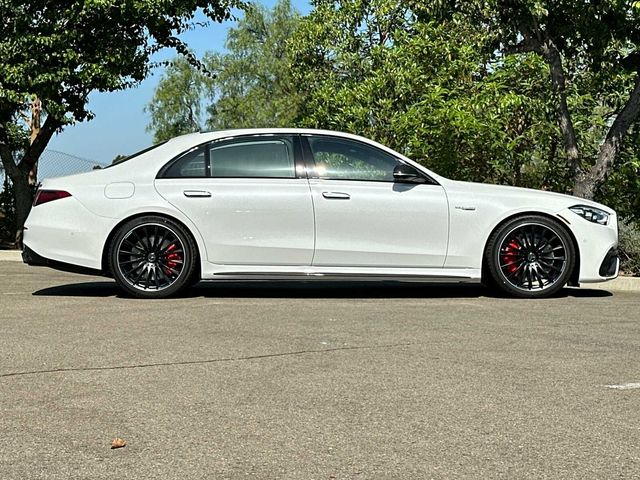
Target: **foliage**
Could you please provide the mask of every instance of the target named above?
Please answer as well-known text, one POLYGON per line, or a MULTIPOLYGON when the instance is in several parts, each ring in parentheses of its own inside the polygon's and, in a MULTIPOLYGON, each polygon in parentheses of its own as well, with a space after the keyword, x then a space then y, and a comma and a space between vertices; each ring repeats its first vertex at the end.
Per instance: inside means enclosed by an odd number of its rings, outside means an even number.
POLYGON ((625 138, 640 114, 640 52, 636 49, 640 43, 640 9, 634 0, 604 0, 596 2, 584 2, 576 0, 509 0, 475 1, 464 2, 461 8, 476 17, 475 25, 481 25, 496 33, 499 40, 493 47, 499 56, 531 52, 543 58, 550 68, 549 83, 554 93, 558 123, 573 182, 572 190, 575 195, 592 198, 608 177, 625 147, 625 138))
POLYGON ((619 250, 621 258, 621 272, 635 276, 640 276, 640 226, 638 223, 626 222, 619 222, 619 250))
MULTIPOLYGON (((444 0, 432 2, 377 0, 315 0, 311 14, 301 19, 292 14, 288 2, 281 2, 272 13, 258 7, 251 9, 230 34, 227 43, 228 54, 206 56, 207 67, 217 75, 199 102, 211 102, 209 124, 211 128, 292 125, 342 130, 367 136, 384 143, 453 179, 502 183, 572 193, 579 175, 587 173, 599 160, 603 144, 611 134, 611 128, 632 95, 637 78, 639 9, 628 2, 606 1, 597 5, 569 0, 559 2, 502 0, 453 2, 444 0), (562 92, 554 82, 551 56, 540 49, 524 43, 534 31, 559 53, 564 81, 562 92), (576 141, 578 156, 574 159, 560 115, 564 98, 576 141)), ((600 185, 595 197, 617 209, 622 217, 640 218, 640 183, 639 130, 635 119, 618 139, 611 165, 606 166, 608 181, 600 185)), ((168 116, 179 125, 186 125, 184 112, 168 116)), ((181 75, 171 75, 164 81, 180 85, 181 75)), ((160 101, 158 111, 172 109, 160 101)))
MULTIPOLYGON (((571 193, 581 185, 580 193, 607 201, 635 181, 637 116, 624 107, 635 100, 640 55, 637 51, 640 9, 631 9, 629 2, 610 1, 583 8, 584 2, 503 1, 425 2, 378 0, 363 2, 359 0, 315 0, 313 10, 288 42, 296 90, 304 93, 299 125, 339 129, 366 135, 387 144, 447 176, 458 179, 497 182, 571 193), (567 121, 575 137, 575 149, 567 139, 567 121), (561 85, 556 80, 556 59, 560 59, 561 85), (614 180, 598 190, 609 175, 614 180)), ((638 215, 638 211, 621 204, 625 214, 638 215)))
POLYGON ((229 31, 226 44, 227 54, 214 56, 213 61, 217 74, 216 89, 213 102, 208 109, 209 117, 208 124, 210 128, 275 127, 290 126, 296 117, 299 100, 297 92, 290 87, 289 76, 289 59, 285 48, 287 39, 292 35, 299 21, 299 15, 292 7, 289 0, 279 0, 271 11, 267 10, 259 4, 253 4, 246 10, 243 18, 239 20, 237 27, 229 31))
POLYGON ((36 95, 43 101, 47 113, 61 123, 89 118, 91 114, 86 108, 87 95, 91 90, 109 91, 120 90, 143 80, 149 72, 151 55, 162 47, 172 47, 191 57, 186 46, 176 35, 191 28, 194 11, 201 7, 212 20, 228 19, 231 2, 226 0, 213 2, 198 0, 153 0, 118 2, 108 0, 87 2, 67 0, 59 3, 40 0, 28 2, 4 0, 0 5, 1 28, 0 33, 0 96, 2 100, 1 119, 3 125, 7 120, 6 115, 19 111, 27 98, 36 95))
POLYGON ((196 131, 202 127, 202 111, 205 104, 207 114, 206 125, 211 129, 290 126, 297 116, 299 96, 291 87, 289 79, 290 63, 285 46, 287 40, 293 33, 299 21, 299 15, 292 7, 289 0, 280 0, 271 11, 258 4, 249 4, 235 27, 229 30, 225 45, 226 53, 208 53, 203 60, 208 75, 181 60, 174 61, 161 80, 153 99, 146 109, 152 114, 148 129, 154 132, 155 141, 165 140, 180 134, 196 131))
POLYGON ((182 134, 200 130, 203 123, 201 117, 203 99, 206 98, 207 93, 206 88, 211 84, 211 79, 204 73, 192 65, 186 58, 178 57, 171 62, 166 69, 154 93, 154 97, 145 109, 151 115, 151 121, 146 130, 154 132, 154 144, 182 134))
POLYGON ((18 231, 22 226, 30 207, 29 172, 34 171, 37 161, 53 134, 72 122, 90 119, 92 115, 87 106, 88 94, 93 91, 115 91, 134 85, 146 77, 152 67, 151 56, 162 47, 171 47, 196 62, 178 35, 193 27, 194 12, 200 7, 211 20, 218 21, 228 18, 234 0, 145 0, 117 2, 113 0, 98 0, 90 1, 66 0, 55 2, 40 0, 29 1, 0 0, 0 155, 6 173, 11 177, 16 194, 18 231), (31 140, 17 158, 12 137, 22 115, 35 100, 42 109, 43 123, 31 128, 31 140))
POLYGON ((440 21, 419 21, 415 12, 408 9, 393 9, 394 2, 379 0, 372 4, 320 1, 309 17, 305 18, 289 45, 294 63, 294 80, 299 91, 306 92, 300 125, 343 130, 371 137, 417 160, 444 175, 463 180, 485 181, 551 188, 558 188, 557 177, 564 178, 564 165, 558 159, 558 132, 552 121, 553 111, 549 106, 550 92, 544 87, 548 73, 544 62, 532 55, 495 61, 488 46, 496 40, 489 32, 480 31, 459 15, 440 21))

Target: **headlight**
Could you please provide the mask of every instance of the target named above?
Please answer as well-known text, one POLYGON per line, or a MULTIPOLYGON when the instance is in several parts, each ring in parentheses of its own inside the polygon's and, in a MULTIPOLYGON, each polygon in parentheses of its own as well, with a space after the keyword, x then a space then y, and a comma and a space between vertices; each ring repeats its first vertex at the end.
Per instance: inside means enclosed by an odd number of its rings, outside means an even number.
POLYGON ((591 222, 596 223, 602 225, 607 225, 609 220, 609 214, 603 210, 593 207, 582 205, 577 205, 569 208, 578 215, 591 222))

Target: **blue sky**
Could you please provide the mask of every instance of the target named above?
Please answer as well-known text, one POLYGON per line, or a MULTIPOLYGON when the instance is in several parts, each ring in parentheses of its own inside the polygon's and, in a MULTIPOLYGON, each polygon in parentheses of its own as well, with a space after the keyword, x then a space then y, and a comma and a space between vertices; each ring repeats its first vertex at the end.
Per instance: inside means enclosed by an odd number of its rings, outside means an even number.
MULTIPOLYGON (((154 90, 162 74, 162 69, 155 69, 153 74, 138 86, 124 91, 105 93, 94 92, 89 98, 89 108, 96 115, 93 120, 69 126, 50 141, 48 148, 73 155, 93 160, 100 163, 110 163, 117 154, 130 154, 152 144, 152 135, 145 130, 149 122, 148 114, 143 109, 152 98, 154 90)), ((181 37, 200 58, 206 51, 222 51, 227 31, 235 22, 226 22, 222 24, 214 23, 185 33, 181 37)), ((311 8, 307 0, 292 0, 292 5, 303 14, 308 13, 311 8)), ((169 59, 175 57, 175 51, 166 50, 156 55, 155 60, 169 59)), ((270 8, 275 4, 276 0, 262 0, 261 3, 270 8)))

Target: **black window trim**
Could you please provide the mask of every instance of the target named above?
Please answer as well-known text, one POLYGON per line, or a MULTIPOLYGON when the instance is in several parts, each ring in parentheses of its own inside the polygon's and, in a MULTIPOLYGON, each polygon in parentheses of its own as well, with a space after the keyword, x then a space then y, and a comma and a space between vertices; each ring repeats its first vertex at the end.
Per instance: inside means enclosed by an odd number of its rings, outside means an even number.
POLYGON ((374 145, 354 139, 337 135, 332 135, 317 133, 304 133, 300 135, 302 139, 302 151, 307 173, 309 179, 333 181, 365 182, 384 183, 397 183, 392 180, 349 179, 324 178, 313 174, 315 171, 315 163, 313 153, 307 137, 319 137, 353 142, 367 147, 386 155, 407 166, 415 170, 426 179, 426 183, 417 183, 414 185, 441 185, 435 179, 421 170, 418 170, 415 166, 408 163, 404 160, 374 145))
POLYGON ((302 152, 302 142, 298 134, 278 133, 262 133, 258 134, 249 134, 228 136, 203 142, 179 154, 171 159, 157 172, 156 179, 254 179, 295 180, 303 178, 307 179, 307 169, 304 164, 302 152), (277 138, 286 137, 291 138, 293 142, 294 172, 294 176, 281 177, 263 176, 243 176, 215 177, 211 175, 211 167, 210 148, 205 147, 228 142, 231 143, 238 140, 256 138, 262 138, 265 137, 273 137, 277 138), (201 148, 205 151, 205 160, 206 176, 196 176, 164 177, 165 173, 176 163, 185 156, 201 148))

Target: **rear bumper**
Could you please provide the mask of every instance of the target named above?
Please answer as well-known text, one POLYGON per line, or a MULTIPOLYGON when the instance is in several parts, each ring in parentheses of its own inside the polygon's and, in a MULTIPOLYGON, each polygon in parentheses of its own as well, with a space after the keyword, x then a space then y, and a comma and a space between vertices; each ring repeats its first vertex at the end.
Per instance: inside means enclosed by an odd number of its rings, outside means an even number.
POLYGON ((40 255, 25 245, 22 252, 22 258, 24 263, 31 266, 38 266, 47 267, 58 270, 68 272, 75 273, 98 276, 103 275, 103 272, 99 270, 80 266, 62 262, 46 258, 40 255))
POLYGON ((39 255, 25 245, 21 254, 23 262, 31 266, 48 266, 49 260, 39 255))
MULTIPOLYGON (((65 264, 75 265, 97 271, 102 269, 102 257, 104 242, 116 220, 96 215, 89 211, 74 197, 68 197, 33 207, 26 222, 23 240, 24 245, 32 252, 48 261, 47 266, 53 261, 65 264)), ((34 262, 42 262, 29 252, 27 256, 34 262)))

